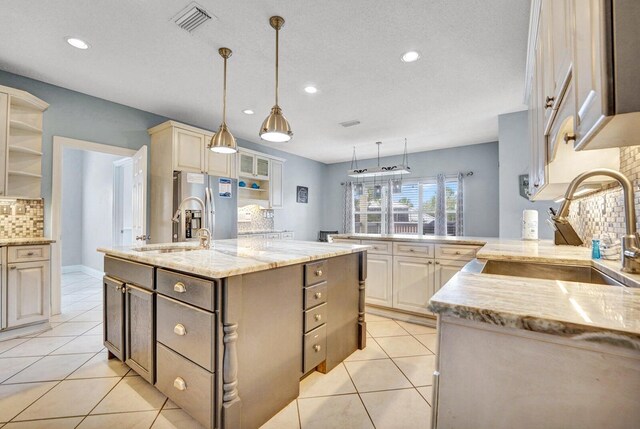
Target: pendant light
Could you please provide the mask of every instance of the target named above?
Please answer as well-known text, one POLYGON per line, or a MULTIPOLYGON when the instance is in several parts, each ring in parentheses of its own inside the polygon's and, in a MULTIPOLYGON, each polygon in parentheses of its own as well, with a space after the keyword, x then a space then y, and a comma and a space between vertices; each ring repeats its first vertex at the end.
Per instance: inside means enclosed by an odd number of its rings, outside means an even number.
POLYGON ((269 115, 264 121, 259 132, 261 139, 271 142, 288 142, 292 137, 293 133, 288 122, 282 113, 282 111, 278 104, 278 71, 279 37, 279 31, 285 23, 284 19, 279 16, 272 16, 269 21, 272 28, 276 29, 276 50, 275 73, 275 105, 273 106, 269 115))
POLYGON ((208 146, 211 151, 224 154, 232 154, 237 152, 237 146, 235 138, 227 128, 226 119, 226 101, 227 79, 227 59, 232 55, 232 51, 228 48, 223 47, 218 50, 219 54, 224 60, 224 73, 223 96, 223 115, 222 122, 217 132, 213 136, 208 146))

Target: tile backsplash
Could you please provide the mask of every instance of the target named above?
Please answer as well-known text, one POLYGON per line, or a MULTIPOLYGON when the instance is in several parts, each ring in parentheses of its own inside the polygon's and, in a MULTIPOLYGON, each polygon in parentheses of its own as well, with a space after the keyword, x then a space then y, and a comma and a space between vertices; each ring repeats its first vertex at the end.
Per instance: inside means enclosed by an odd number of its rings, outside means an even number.
POLYGON ((44 200, 40 199, 0 199, 0 239, 13 238, 31 238, 44 236, 44 200))
MULTIPOLYGON (((613 234, 618 238, 625 233, 624 205, 622 191, 618 184, 593 194, 574 200, 570 208, 569 219, 580 237, 585 241, 585 245, 590 246, 592 238, 599 238, 605 234, 613 234)), ((634 186, 636 212, 640 214, 640 146, 620 148, 620 169, 632 182, 634 186)), ((638 220, 636 215, 636 223, 638 226, 638 220)))
POLYGON ((273 210, 264 209, 257 205, 250 205, 238 208, 238 233, 260 231, 272 231, 274 228, 273 210))

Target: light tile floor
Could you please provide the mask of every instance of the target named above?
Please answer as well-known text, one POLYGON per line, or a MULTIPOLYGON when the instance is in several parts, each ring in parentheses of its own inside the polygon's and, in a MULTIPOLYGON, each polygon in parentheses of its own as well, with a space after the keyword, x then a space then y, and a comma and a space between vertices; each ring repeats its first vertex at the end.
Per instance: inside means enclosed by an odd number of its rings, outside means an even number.
MULTIPOLYGON (((62 275, 62 314, 52 317, 53 330, 38 335, 0 342, 0 429, 50 429, 118 427, 124 429, 196 429, 201 427, 185 413, 121 362, 109 360, 102 344, 102 282, 81 272, 62 275)), ((299 397, 263 426, 263 429, 404 428, 430 428, 431 378, 435 364, 437 338, 435 329, 367 314, 368 335, 366 349, 357 351, 328 374, 313 373, 301 382, 299 397)))

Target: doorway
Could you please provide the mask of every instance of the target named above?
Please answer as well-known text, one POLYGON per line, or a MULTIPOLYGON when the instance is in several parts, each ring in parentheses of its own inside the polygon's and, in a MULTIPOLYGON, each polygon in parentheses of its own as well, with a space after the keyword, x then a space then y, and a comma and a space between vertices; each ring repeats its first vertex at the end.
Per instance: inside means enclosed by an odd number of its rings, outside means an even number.
POLYGON ((90 142, 54 136, 54 148, 52 181, 51 234, 56 242, 52 245, 51 264, 51 314, 61 313, 61 275, 76 272, 98 278, 103 276, 103 256, 95 250, 100 247, 126 246, 135 243, 135 238, 145 234, 146 216, 146 206, 147 154, 145 145, 139 151, 90 142))

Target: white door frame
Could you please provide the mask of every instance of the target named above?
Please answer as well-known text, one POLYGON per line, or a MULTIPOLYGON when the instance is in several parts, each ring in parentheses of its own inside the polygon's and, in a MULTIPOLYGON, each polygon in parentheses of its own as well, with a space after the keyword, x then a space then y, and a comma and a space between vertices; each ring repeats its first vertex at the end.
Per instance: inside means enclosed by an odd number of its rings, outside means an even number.
MULTIPOLYGON (((127 157, 113 162, 114 179, 113 184, 114 188, 113 191, 113 244, 118 246, 122 245, 123 225, 123 212, 122 207, 124 202, 124 198, 127 198, 122 191, 124 177, 123 172, 124 167, 128 164, 133 164, 133 158, 127 157)), ((131 198, 131 192, 130 190, 127 197, 131 198)))
POLYGON ((61 242, 62 218, 61 214, 62 194, 63 150, 66 148, 83 150, 97 152, 125 157, 130 157, 136 154, 136 150, 104 144, 58 136, 53 136, 52 183, 51 206, 50 224, 51 238, 56 241, 51 246, 51 314, 53 315, 61 313, 61 242))

